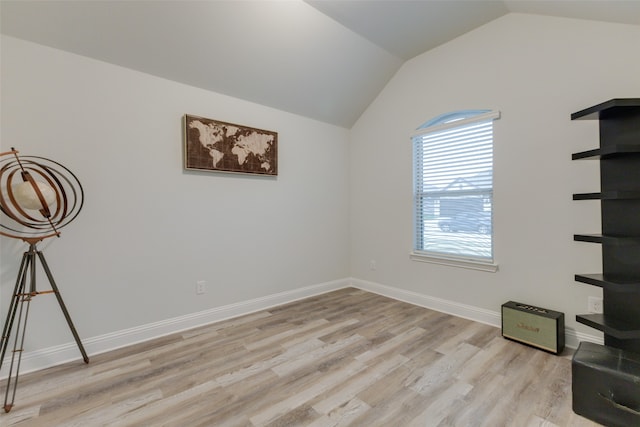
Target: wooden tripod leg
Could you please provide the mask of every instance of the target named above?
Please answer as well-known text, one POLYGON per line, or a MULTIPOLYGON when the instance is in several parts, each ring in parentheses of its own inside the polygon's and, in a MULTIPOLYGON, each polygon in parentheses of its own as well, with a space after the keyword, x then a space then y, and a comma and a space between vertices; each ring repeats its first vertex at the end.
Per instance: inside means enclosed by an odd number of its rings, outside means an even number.
MULTIPOLYGON (((34 267, 35 259, 33 254, 28 254, 27 259, 21 272, 19 278, 20 286, 15 296, 15 300, 14 315, 11 320, 12 327, 15 319, 15 313, 17 309, 18 319, 13 348, 7 381, 4 403, 4 408, 5 412, 9 412, 13 406, 15 399, 18 383, 21 360, 23 352, 28 316, 32 294, 25 291, 26 279, 29 271, 31 271, 31 282, 35 282, 35 276, 33 276, 33 269, 28 267, 34 267), (11 396, 11 400, 9 402, 9 396, 11 396)), ((5 349, 11 332, 9 329, 9 333, 5 342, 5 349)))
POLYGON ((88 364, 89 360, 88 356, 82 344, 81 340, 73 323, 66 307, 54 279, 43 255, 41 251, 37 251, 38 256, 41 262, 45 272, 48 278, 57 300, 59 304, 70 329, 72 333, 76 343, 83 357, 84 362, 88 364))
POLYGON ((11 333, 21 294, 24 293, 26 278, 26 273, 29 263, 32 261, 29 253, 25 252, 21 262, 13 294, 3 329, 0 345, 0 368, 2 367, 11 333))

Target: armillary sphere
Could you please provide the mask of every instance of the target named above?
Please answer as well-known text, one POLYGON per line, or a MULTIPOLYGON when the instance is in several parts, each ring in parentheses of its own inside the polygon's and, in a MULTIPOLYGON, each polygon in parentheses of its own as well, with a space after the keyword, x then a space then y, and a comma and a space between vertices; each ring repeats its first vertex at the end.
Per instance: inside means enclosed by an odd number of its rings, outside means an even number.
POLYGON ((82 208, 84 195, 80 182, 72 172, 61 164, 49 159, 33 156, 19 156, 17 150, 0 153, 0 207, 2 214, 0 235, 29 241, 33 239, 40 240, 59 235, 59 230, 74 220, 82 208))

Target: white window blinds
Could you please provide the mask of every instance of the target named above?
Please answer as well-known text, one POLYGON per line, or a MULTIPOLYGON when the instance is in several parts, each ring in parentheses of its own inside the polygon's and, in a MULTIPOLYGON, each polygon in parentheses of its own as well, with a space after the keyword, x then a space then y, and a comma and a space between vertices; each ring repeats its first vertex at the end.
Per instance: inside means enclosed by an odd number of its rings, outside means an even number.
POLYGON ((467 110, 442 115, 426 123, 412 136, 414 164, 414 211, 415 223, 414 252, 439 257, 493 263, 493 120, 499 118, 499 111, 467 110))

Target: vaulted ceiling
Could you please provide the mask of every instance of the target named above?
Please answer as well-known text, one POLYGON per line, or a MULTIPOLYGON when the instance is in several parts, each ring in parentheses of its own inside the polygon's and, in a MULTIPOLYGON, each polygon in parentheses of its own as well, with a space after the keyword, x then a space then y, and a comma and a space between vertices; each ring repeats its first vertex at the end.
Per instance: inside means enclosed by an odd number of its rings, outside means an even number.
POLYGON ((528 13, 640 25, 640 1, 620 0, 357 0, 160 1, 20 1, 1 0, 0 5, 0 32, 8 35, 275 108, 349 129, 405 61, 508 13, 528 13))

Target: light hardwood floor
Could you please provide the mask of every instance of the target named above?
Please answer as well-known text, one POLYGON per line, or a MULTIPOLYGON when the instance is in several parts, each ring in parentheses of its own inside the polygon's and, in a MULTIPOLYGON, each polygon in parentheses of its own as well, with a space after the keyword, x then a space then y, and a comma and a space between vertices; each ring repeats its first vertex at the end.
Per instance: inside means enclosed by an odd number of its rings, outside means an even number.
POLYGON ((597 425, 571 412, 571 359, 555 356, 503 339, 496 328, 407 304, 357 289, 348 288, 93 357, 88 366, 79 361, 21 377, 14 408, 9 414, 0 413, 0 426, 317 426, 492 426, 593 426, 597 425))

